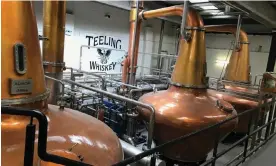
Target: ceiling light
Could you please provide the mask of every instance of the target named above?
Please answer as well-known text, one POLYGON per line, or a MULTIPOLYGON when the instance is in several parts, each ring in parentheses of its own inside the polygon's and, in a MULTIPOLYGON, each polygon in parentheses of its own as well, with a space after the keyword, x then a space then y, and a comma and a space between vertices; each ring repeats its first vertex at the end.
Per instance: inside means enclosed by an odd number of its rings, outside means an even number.
POLYGON ((224 12, 212 12, 209 14, 216 15, 224 15, 224 12))
POLYGON ((205 10, 214 10, 219 8, 216 7, 211 5, 209 6, 201 6, 199 7, 205 10))
POLYGON ((188 0, 192 3, 197 3, 210 2, 208 0, 188 0))

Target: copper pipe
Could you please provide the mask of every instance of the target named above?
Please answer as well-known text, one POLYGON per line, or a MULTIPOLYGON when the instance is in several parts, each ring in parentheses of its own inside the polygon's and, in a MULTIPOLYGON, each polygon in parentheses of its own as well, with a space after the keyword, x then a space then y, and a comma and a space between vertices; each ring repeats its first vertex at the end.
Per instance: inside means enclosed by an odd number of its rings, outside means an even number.
MULTIPOLYGON (((183 10, 183 8, 179 6, 171 6, 173 7, 169 7, 153 10, 141 12, 139 14, 140 19, 147 19, 160 17, 175 16, 182 16, 183 10)), ((188 12, 187 21, 186 19, 186 24, 187 26, 196 27, 202 27, 204 26, 202 18, 196 12, 191 9, 189 10, 192 10, 188 12)))
MULTIPOLYGON (((50 40, 43 40, 43 52, 44 70, 47 75, 53 77, 57 79, 62 79, 62 73, 64 66, 64 44, 65 32, 66 10, 66 1, 44 1, 43 6, 43 36, 50 40)), ((58 99, 56 98, 60 92, 60 85, 55 82, 51 80, 46 80, 47 87, 51 90, 51 95, 48 101, 52 104, 56 104, 58 99)))
POLYGON ((128 59, 127 68, 125 65, 122 72, 122 82, 124 83, 128 83, 133 81, 135 76, 137 63, 137 59, 139 46, 140 34, 142 22, 139 18, 139 20, 137 20, 137 25, 135 24, 136 20, 136 14, 143 9, 143 1, 139 2, 139 11, 137 11, 136 5, 136 1, 132 1, 132 4, 130 14, 130 20, 129 18, 130 26, 129 39, 128 52, 128 56, 124 59, 128 59), (132 80, 128 80, 131 79, 126 77, 128 77, 128 73, 132 75, 132 80), (128 68, 131 67, 133 68, 133 70, 128 68), (132 71, 131 72, 131 73, 128 72, 132 71), (134 35, 137 34, 136 36, 134 35), (136 33, 135 31, 136 29, 136 33))
MULTIPOLYGON (((249 41, 246 32, 241 29, 240 30, 240 36, 239 34, 240 45, 239 49, 234 48, 228 65, 225 72, 224 79, 231 81, 236 81, 249 83, 250 82, 250 78, 249 51, 249 41)), ((226 32, 231 33, 236 36, 237 29, 235 25, 212 25, 210 26, 205 26, 206 31, 209 32, 226 32)))
MULTIPOLYGON (((127 82, 128 69, 129 65, 129 59, 126 57, 122 64, 123 65, 122 74, 122 82, 125 83, 127 82)), ((122 87, 125 88, 124 84, 122 87)))
MULTIPOLYGON (((64 54, 64 44, 65 32, 66 10, 66 2, 64 1, 44 1, 43 6, 43 36, 48 38, 50 40, 44 40, 43 43, 43 60, 45 61, 57 63, 61 63, 63 62, 64 54)), ((46 66, 48 67, 45 67, 45 72, 49 72, 54 73, 61 72, 64 70, 60 67, 53 67, 55 66, 50 67, 46 66)))
POLYGON ((134 49, 133 59, 130 59, 134 61, 129 64, 133 64, 132 77, 131 84, 133 85, 135 82, 135 77, 137 69, 138 56, 139 46, 140 36, 141 30, 142 20, 138 20, 137 25, 137 30, 135 38, 135 42, 134 49))

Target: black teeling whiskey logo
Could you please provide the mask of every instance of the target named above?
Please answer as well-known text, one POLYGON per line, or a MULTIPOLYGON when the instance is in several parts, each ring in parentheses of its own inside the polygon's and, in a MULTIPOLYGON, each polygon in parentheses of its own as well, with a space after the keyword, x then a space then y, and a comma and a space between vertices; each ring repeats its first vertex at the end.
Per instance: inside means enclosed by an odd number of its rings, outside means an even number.
MULTIPOLYGON (((114 60, 110 62, 111 50, 109 49, 105 49, 97 48, 98 57, 100 61, 101 62, 94 61, 90 61, 90 70, 107 71, 115 70, 115 67, 118 63, 115 61, 114 60)), ((121 49, 121 40, 119 39, 117 40, 111 37, 103 36, 86 36, 86 37, 88 40, 88 45, 91 46, 91 45, 95 47, 98 46, 102 46, 102 45, 111 47, 117 49, 121 49)), ((91 55, 94 56, 94 55, 95 54, 91 55)))
POLYGON ((99 55, 100 62, 103 64, 107 64, 109 57, 111 53, 111 50, 107 49, 102 49, 98 48, 97 51, 99 55))

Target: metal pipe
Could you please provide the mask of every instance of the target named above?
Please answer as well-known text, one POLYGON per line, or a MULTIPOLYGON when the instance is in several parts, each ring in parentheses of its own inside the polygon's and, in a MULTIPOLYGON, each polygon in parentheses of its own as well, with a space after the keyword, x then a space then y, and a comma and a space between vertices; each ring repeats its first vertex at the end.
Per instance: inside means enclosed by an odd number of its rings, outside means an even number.
MULTIPOLYGON (((123 65, 122 74, 122 81, 123 83, 127 83, 128 82, 127 79, 129 78, 127 78, 129 71, 129 59, 126 57, 122 64, 123 65)), ((124 86, 121 87, 124 88, 124 86)))
MULTIPOLYGON (((162 48, 163 39, 164 33, 165 21, 163 20, 161 20, 161 24, 160 35, 158 49, 158 54, 161 54, 162 48)), ((160 58, 160 56, 158 57, 157 66, 158 64, 157 68, 160 69, 161 67, 161 62, 162 62, 160 58)))
MULTIPOLYGON (((89 75, 91 75, 99 78, 102 80, 102 84, 101 87, 102 85, 101 89, 103 90, 106 90, 105 77, 94 73, 88 72, 81 70, 68 67, 68 69, 71 69, 76 71, 82 73, 89 75)), ((103 94, 101 97, 101 101, 103 102, 103 94)))
POLYGON ((150 91, 154 91, 155 89, 153 88, 160 89, 167 89, 167 85, 166 87, 150 87, 149 89, 149 87, 138 89, 134 89, 130 90, 128 97, 131 99, 133 99, 133 94, 137 92, 150 91))
POLYGON ((167 72, 162 72, 162 69, 153 68, 149 67, 139 66, 137 67, 149 69, 155 71, 159 71, 159 73, 164 74, 172 74, 167 72), (160 72, 160 70, 161 70, 161 71, 160 72))
POLYGON ((83 88, 89 90, 99 93, 100 93, 108 97, 110 97, 118 100, 123 101, 148 109, 150 112, 151 110, 150 122, 149 120, 150 125, 149 126, 148 137, 148 141, 147 145, 150 150, 153 138, 153 135, 155 119, 155 109, 151 105, 145 104, 141 102, 136 101, 122 96, 105 91, 97 88, 92 87, 88 87, 70 80, 66 79, 61 80, 67 83, 76 85, 83 88))
POLYGON ((186 0, 185 2, 184 0, 183 11, 182 15, 181 30, 180 28, 181 35, 186 41, 190 40, 190 36, 186 31, 186 27, 185 29, 186 23, 188 12, 189 6, 189 2, 186 0))
POLYGON ((132 39, 131 44, 131 50, 129 50, 131 60, 130 63, 130 78, 129 83, 132 85, 136 84, 135 83, 135 76, 136 70, 137 58, 136 51, 138 55, 139 43, 139 41, 141 25, 141 20, 138 19, 139 11, 139 0, 136 0, 136 4, 135 9, 132 9, 132 14, 131 18, 135 14, 135 18, 132 20, 130 20, 132 25, 134 26, 133 32, 134 39, 132 39), (135 11, 135 13, 134 14, 133 12, 135 11), (134 21, 134 25, 133 22, 133 21, 134 21))
MULTIPOLYGON (((179 6, 172 6, 170 7, 162 8, 148 11, 144 11, 139 13, 139 18, 142 19, 148 19, 160 17, 169 16, 181 16, 182 18, 183 12, 183 7, 179 6)), ((186 22, 187 26, 194 27, 202 27, 204 26, 202 18, 193 10, 189 10, 188 15, 187 13, 187 18, 186 22)))
MULTIPOLYGON (((70 79, 73 81, 75 81, 75 77, 73 73, 73 68, 70 68, 70 79)), ((71 85, 71 89, 74 89, 74 85, 71 85)))
MULTIPOLYGON (((139 154, 143 152, 143 151, 135 147, 120 139, 120 142, 124 151, 125 155, 131 157, 139 154)), ((142 160, 136 161, 139 163, 146 166, 150 166, 151 157, 145 157, 141 159, 142 160)), ((165 166, 166 164, 163 160, 157 159, 156 162, 155 166, 165 166)))
POLYGON ((64 94, 65 86, 64 82, 55 78, 47 76, 46 74, 45 77, 45 78, 50 79, 56 82, 57 82, 62 85, 61 92, 61 100, 59 104, 58 102, 58 104, 62 110, 65 106, 64 99, 64 94))
POLYGON ((235 41, 235 48, 238 50, 240 47, 239 37, 240 33, 241 25, 242 17, 240 14, 238 17, 237 29, 235 41))
MULTIPOLYGON (((57 79, 62 79, 62 74, 64 67, 64 44, 65 32, 66 10, 66 1, 44 1, 43 6, 43 36, 50 40, 43 40, 43 60, 44 72, 49 76, 55 77, 57 79)), ((57 100, 56 97, 56 93, 60 91, 59 85, 55 84, 57 82, 53 82, 49 80, 46 83, 47 87, 50 88, 51 92, 50 96, 48 100, 50 104, 56 104, 57 100)))
POLYGON ((129 84, 128 84, 121 82, 116 81, 108 79, 107 79, 104 77, 100 75, 94 73, 88 72, 82 70, 76 69, 71 68, 71 69, 85 74, 94 76, 102 79, 103 81, 117 84, 126 86, 132 88, 136 88, 134 89, 140 88, 129 84))
POLYGON ((85 74, 94 76, 101 79, 103 81, 105 81, 105 77, 101 75, 93 73, 94 72, 89 72, 78 69, 73 68, 69 67, 66 68, 68 69, 72 69, 70 70, 76 71, 80 73, 84 73, 85 74))
POLYGON ((127 87, 129 87, 135 89, 139 89, 139 87, 128 84, 125 83, 112 80, 110 80, 106 79, 106 82, 115 83, 116 84, 123 85, 127 87))
POLYGON ((276 42, 276 29, 272 30, 272 37, 270 47, 268 58, 266 68, 266 72, 271 72, 275 70, 276 53, 276 46, 275 48, 276 42))
POLYGON ((124 133, 123 138, 123 139, 129 143, 130 144, 134 146, 135 146, 135 143, 133 139, 130 135, 130 134, 125 135, 124 133))
POLYGON ((150 87, 150 88, 134 89, 130 90, 128 97, 131 99, 133 99, 133 93, 138 92, 142 92, 148 90, 152 90, 154 89, 150 87))

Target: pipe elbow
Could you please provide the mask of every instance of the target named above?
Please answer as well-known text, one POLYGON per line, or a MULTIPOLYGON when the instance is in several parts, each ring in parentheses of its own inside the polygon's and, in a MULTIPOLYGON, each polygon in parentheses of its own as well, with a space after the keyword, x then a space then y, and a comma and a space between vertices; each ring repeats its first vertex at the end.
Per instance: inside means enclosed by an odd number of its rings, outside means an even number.
POLYGON ((188 16, 187 15, 187 20, 186 24, 189 26, 194 27, 204 27, 204 25, 202 17, 193 9, 189 9, 188 16))
POLYGON ((248 36, 246 32, 241 29, 240 30, 240 38, 241 42, 248 43, 249 43, 248 36))
MULTIPOLYGON (((190 8, 188 12, 187 18, 186 25, 192 27, 204 27, 203 19, 202 18, 195 10, 190 8)), ((174 6, 173 8, 175 15, 177 15, 181 17, 182 17, 183 13, 183 7, 178 6, 174 6)))
MULTIPOLYGON (((171 6, 173 7, 169 7, 153 10, 147 11, 143 11, 139 13, 139 18, 142 19, 155 18, 159 17, 174 16, 181 16, 182 18, 183 11, 183 7, 179 6, 171 6)), ((189 9, 186 25, 192 27, 202 27, 204 26, 203 21, 201 17, 195 10, 191 9, 189 9)))

